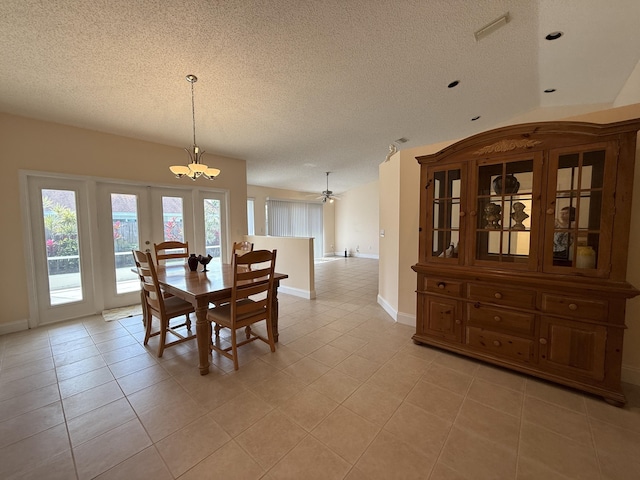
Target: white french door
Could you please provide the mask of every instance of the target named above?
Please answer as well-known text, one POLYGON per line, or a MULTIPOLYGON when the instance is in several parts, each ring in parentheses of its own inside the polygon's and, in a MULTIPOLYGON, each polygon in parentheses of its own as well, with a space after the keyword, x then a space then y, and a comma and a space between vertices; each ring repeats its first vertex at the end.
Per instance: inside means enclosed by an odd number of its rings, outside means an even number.
POLYGON ((227 210, 225 193, 202 189, 172 188, 124 183, 76 177, 65 178, 27 172, 22 174, 21 183, 26 193, 28 226, 24 230, 30 244, 31 255, 28 259, 29 284, 34 293, 30 301, 31 316, 30 327, 99 313, 103 310, 138 303, 140 287, 137 275, 131 270, 134 264, 131 250, 153 251, 153 244, 168 240, 188 241, 190 253, 213 255, 215 261, 224 261, 227 244, 227 210))
POLYGON ((196 240, 195 245, 199 254, 212 256, 212 262, 230 263, 226 255, 227 249, 226 221, 227 216, 226 207, 225 194, 216 192, 206 191, 199 191, 195 197, 194 206, 194 218, 196 218, 195 229, 196 240))
POLYGON ((168 240, 188 241, 193 246, 193 218, 191 192, 184 190, 105 183, 101 183, 98 188, 99 196, 98 206, 100 238, 105 240, 102 260, 104 304, 105 309, 134 304, 139 300, 139 278, 132 270, 134 266, 132 253, 134 249, 153 252, 153 244, 168 240))
POLYGON ((30 297, 30 308, 38 312, 30 320, 30 327, 88 315, 95 313, 94 252, 91 240, 88 186, 86 182, 63 179, 30 176, 26 178, 26 192, 29 205, 27 238, 31 246, 31 257, 28 261, 30 275, 29 283, 35 294, 30 297))

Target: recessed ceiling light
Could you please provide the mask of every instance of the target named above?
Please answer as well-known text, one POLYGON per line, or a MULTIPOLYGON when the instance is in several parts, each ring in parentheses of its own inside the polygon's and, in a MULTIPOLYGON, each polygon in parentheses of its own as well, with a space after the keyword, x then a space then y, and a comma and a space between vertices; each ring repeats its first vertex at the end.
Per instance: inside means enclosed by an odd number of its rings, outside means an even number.
POLYGON ((460 82, 457 80, 454 81, 448 84, 448 88, 453 88, 457 86, 460 82))
POLYGON ((472 118, 471 121, 475 121, 481 118, 481 116, 476 116, 472 118))
POLYGON ((545 88, 544 93, 552 93, 556 91, 556 89, 554 88, 548 88, 550 89, 546 89, 545 88))
POLYGON ((563 36, 563 32, 557 31, 553 32, 552 32, 547 35, 546 35, 545 39, 550 41, 555 40, 563 36))

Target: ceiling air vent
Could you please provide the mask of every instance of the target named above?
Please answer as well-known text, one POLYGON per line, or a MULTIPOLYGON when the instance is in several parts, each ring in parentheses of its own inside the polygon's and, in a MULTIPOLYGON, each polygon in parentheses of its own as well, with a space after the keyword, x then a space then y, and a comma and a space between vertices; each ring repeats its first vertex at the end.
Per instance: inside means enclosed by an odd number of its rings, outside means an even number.
POLYGON ((507 24, 510 21, 509 12, 505 13, 505 14, 494 20, 477 31, 474 34, 476 41, 479 41, 483 38, 489 35, 501 27, 507 24))

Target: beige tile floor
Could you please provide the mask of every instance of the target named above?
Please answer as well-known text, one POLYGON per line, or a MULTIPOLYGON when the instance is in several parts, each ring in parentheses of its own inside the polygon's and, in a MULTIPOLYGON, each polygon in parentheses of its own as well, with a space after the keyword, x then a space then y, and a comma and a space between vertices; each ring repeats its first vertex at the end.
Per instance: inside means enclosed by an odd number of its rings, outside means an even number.
POLYGON ((195 343, 169 348, 162 359, 155 357, 155 344, 143 348, 140 317, 106 323, 99 316, 0 337, 0 478, 78 479, 189 479, 212 478, 245 479, 468 479, 640 479, 640 386, 624 385, 629 402, 625 409, 614 408, 599 399, 430 348, 412 344, 412 328, 394 323, 376 303, 378 263, 372 259, 350 258, 316 265, 318 299, 310 301, 281 294, 280 341, 276 354, 257 342, 243 348, 240 371, 234 372, 229 361, 214 355, 211 375, 199 376, 195 343))

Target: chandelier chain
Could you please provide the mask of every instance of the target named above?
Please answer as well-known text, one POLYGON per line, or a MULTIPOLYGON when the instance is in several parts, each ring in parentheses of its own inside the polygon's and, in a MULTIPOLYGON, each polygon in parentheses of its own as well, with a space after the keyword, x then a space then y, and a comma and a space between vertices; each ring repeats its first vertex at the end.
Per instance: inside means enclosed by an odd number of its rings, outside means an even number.
POLYGON ((193 146, 197 145, 196 140, 196 133, 195 112, 194 91, 194 81, 191 82, 191 86, 192 106, 192 112, 193 132, 193 146))

